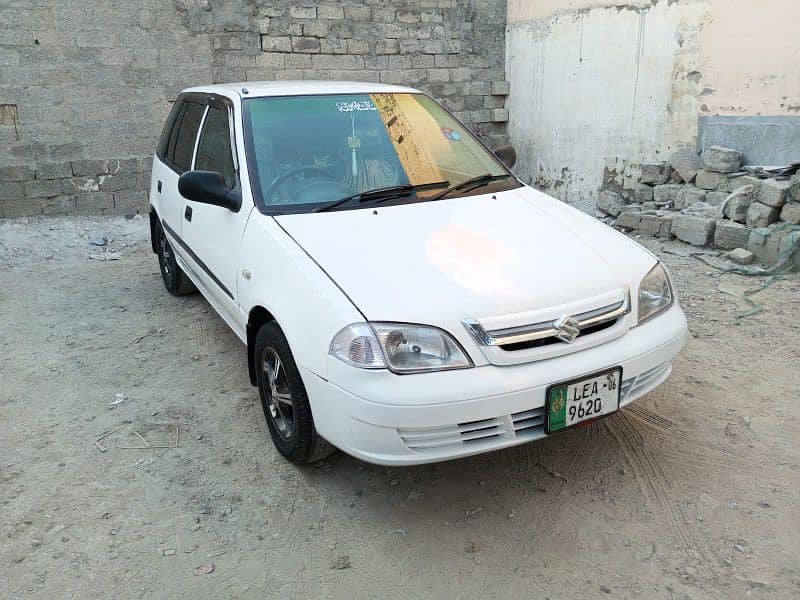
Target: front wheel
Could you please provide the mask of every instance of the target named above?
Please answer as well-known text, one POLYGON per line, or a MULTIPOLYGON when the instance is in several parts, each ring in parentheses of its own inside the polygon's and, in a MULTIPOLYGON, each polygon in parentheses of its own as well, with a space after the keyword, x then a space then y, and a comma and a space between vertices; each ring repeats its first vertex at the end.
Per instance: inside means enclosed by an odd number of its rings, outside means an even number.
POLYGON ((331 454, 336 449, 316 433, 310 405, 306 391, 284 334, 274 321, 262 326, 257 334, 253 350, 257 369, 256 373, 257 385, 262 405, 273 442, 278 451, 288 460, 297 464, 316 462, 331 454))

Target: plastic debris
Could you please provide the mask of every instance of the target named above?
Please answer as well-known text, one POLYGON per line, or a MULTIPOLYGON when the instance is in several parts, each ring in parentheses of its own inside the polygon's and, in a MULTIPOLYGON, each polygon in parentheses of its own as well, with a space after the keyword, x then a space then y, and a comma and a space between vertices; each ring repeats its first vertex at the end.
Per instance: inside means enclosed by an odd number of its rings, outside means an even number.
POLYGON ((145 467, 150 465, 153 464, 155 459, 151 458, 140 458, 137 462, 132 465, 132 468, 136 468, 145 467))
POLYGON ((101 246, 99 247, 105 246, 112 243, 114 239, 112 235, 106 234, 96 234, 90 239, 90 243, 95 246, 101 246))

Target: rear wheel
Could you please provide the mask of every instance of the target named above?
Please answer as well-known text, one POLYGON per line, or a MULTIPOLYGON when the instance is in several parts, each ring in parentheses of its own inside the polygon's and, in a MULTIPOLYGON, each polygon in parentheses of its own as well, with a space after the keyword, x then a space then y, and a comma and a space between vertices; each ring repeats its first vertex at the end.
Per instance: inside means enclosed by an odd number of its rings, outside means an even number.
POLYGON ((196 292, 197 290, 195 286, 178 265, 175 258, 174 252, 166 237, 164 230, 159 224, 157 228, 157 242, 156 246, 162 278, 165 286, 169 293, 175 296, 181 296, 196 292))
POLYGON ((254 347, 257 384, 264 412, 273 442, 278 451, 288 460, 297 464, 310 463, 323 459, 336 449, 316 433, 307 394, 287 341, 283 333, 274 321, 262 326, 256 336, 254 347))

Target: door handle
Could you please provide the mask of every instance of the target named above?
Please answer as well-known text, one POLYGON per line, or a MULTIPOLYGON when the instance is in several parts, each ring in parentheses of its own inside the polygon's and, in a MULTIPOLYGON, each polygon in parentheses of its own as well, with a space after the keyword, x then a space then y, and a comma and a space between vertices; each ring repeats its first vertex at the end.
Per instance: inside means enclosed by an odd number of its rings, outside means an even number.
POLYGON ((162 189, 162 182, 163 181, 159 180, 157 182, 157 189, 158 193, 161 193, 162 189))
POLYGON ((190 222, 191 222, 192 218, 192 207, 190 206, 186 206, 184 214, 185 219, 190 222))

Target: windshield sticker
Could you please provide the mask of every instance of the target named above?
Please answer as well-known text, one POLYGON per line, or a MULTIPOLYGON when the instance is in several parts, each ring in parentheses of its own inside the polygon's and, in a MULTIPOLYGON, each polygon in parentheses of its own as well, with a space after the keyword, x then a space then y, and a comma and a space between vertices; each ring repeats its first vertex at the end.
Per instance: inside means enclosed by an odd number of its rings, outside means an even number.
POLYGON ((361 101, 339 102, 336 105, 339 112, 368 111, 377 111, 377 108, 370 100, 361 101))
POLYGON ((441 131, 445 138, 452 141, 456 141, 456 142, 461 140, 461 134, 456 131, 450 128, 446 127, 441 127, 441 131))

